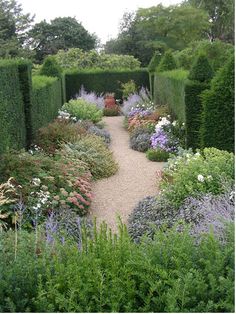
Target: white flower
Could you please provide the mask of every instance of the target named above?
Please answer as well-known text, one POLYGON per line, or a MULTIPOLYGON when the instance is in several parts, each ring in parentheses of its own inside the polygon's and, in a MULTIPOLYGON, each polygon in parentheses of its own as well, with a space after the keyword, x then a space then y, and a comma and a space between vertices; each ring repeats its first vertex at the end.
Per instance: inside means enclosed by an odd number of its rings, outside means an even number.
POLYGON ((171 123, 173 124, 171 125, 176 126, 177 122, 176 120, 171 123))
POLYGON ((211 175, 208 175, 207 178, 207 180, 211 181, 213 178, 211 175))
POLYGON ((198 181, 200 182, 204 182, 205 180, 203 175, 199 174, 197 177, 198 181))
POLYGON ((195 154, 196 157, 200 157, 202 155, 198 152, 196 153, 195 154))
POLYGON ((39 186, 41 182, 42 181, 38 178, 34 178, 33 177, 32 182, 35 186, 39 186))

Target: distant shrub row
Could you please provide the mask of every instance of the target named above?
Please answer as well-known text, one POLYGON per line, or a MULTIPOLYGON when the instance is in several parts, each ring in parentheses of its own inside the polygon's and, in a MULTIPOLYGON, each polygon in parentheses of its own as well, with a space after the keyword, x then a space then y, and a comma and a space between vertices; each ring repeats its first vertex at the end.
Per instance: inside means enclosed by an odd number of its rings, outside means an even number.
POLYGON ((58 109, 62 106, 61 81, 57 78, 51 78, 43 76, 33 78, 33 83, 31 76, 31 63, 27 61, 11 60, 0 60, 0 123, 1 127, 0 146, 0 153, 1 153, 9 149, 19 149, 29 146, 34 136, 37 129, 45 125, 53 119, 57 115, 58 109))
POLYGON ((74 97, 76 93, 78 93, 82 85, 84 86, 85 90, 89 92, 93 91, 97 93, 111 92, 115 93, 115 97, 120 100, 122 97, 121 83, 125 83, 129 81, 129 80, 133 80, 138 87, 142 86, 149 89, 149 77, 147 69, 138 69, 136 70, 85 70, 81 71, 77 70, 71 71, 67 71, 65 74, 66 91, 66 95, 67 101, 74 97))

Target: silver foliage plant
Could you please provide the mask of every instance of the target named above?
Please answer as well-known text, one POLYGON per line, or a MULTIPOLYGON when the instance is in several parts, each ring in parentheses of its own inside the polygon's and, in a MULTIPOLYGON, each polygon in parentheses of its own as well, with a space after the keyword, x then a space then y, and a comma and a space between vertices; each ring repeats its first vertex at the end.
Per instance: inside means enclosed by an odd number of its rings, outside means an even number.
POLYGON ((148 197, 139 202, 129 218, 129 222, 128 229, 131 236, 135 242, 139 242, 142 236, 145 235, 152 238, 156 229, 165 228, 170 228, 177 224, 177 230, 181 231, 183 224, 189 224, 189 233, 197 239, 198 239, 200 235, 208 233, 212 231, 220 240, 224 241, 224 231, 226 223, 234 223, 234 213, 235 201, 234 192, 230 189, 222 195, 205 194, 196 197, 190 197, 186 198, 183 204, 178 210, 174 209, 170 202, 162 196, 160 195, 156 197, 148 197))

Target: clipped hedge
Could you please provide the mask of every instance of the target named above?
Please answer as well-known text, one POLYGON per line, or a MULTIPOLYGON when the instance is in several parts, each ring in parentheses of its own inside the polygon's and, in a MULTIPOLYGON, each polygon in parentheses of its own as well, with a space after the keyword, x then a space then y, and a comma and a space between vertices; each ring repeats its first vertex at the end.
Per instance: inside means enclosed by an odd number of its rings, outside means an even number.
POLYGON ((32 93, 32 108, 31 112, 32 126, 32 137, 35 137, 36 133, 38 129, 45 126, 57 116, 59 110, 62 106, 62 97, 61 82, 58 78, 54 78, 45 76, 34 76, 32 80, 32 84, 33 88, 32 93))
POLYGON ((215 147, 219 149, 230 151, 234 152, 235 141, 234 137, 235 131, 235 93, 234 89, 235 75, 235 65, 234 56, 232 56, 225 65, 225 66, 218 71, 211 83, 211 88, 202 93, 202 100, 203 110, 201 131, 201 143, 202 147, 215 147))
POLYGON ((168 105, 174 116, 181 122, 185 122, 185 107, 184 92, 186 80, 187 80, 188 72, 181 69, 176 70, 163 72, 162 73, 158 72, 155 73, 154 84, 154 103, 158 105, 168 105))
POLYGON ((138 69, 136 70, 122 70, 106 71, 100 70, 80 71, 76 70, 72 71, 68 71, 65 73, 66 93, 66 97, 67 101, 74 97, 79 91, 82 85, 84 86, 85 90, 89 92, 93 91, 97 93, 114 92, 117 99, 122 99, 121 83, 127 83, 130 79, 134 81, 136 85, 140 87, 143 86, 149 89, 149 77, 147 69, 138 69))
POLYGON ((211 66, 206 56, 200 53, 196 58, 190 71, 187 82, 185 88, 185 106, 186 128, 186 142, 187 148, 194 148, 192 149, 200 148, 200 131, 201 123, 202 107, 200 94, 206 89, 209 88, 209 82, 213 76, 213 71, 211 66))
POLYGON ((8 149, 20 149, 26 145, 26 129, 24 107, 24 101, 23 96, 21 90, 21 84, 19 74, 18 65, 17 61, 0 60, 0 127, 0 153, 2 153, 8 149))

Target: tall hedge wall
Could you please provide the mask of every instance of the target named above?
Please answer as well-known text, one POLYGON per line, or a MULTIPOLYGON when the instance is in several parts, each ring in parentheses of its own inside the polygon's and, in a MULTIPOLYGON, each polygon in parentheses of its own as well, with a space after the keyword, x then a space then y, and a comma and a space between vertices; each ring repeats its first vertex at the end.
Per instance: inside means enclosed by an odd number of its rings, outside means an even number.
POLYGON ((58 113, 58 111, 62 106, 62 96, 61 79, 44 76, 34 76, 32 81, 33 85, 32 96, 32 107, 31 111, 32 127, 32 136, 34 137, 38 129, 46 125, 56 117, 58 113))
POLYGON ((71 71, 65 73, 66 93, 66 97, 67 101, 74 97, 79 91, 82 85, 83 85, 86 91, 94 91, 97 93, 114 92, 116 98, 120 99, 122 98, 121 85, 120 83, 124 83, 132 79, 139 87, 143 86, 149 89, 149 77, 147 69, 139 69, 137 70, 127 70, 105 71, 101 70, 81 71, 71 71))
POLYGON ((175 117, 181 122, 185 122, 185 99, 184 101, 185 92, 184 94, 186 79, 187 81, 188 72, 180 69, 178 70, 169 71, 163 72, 156 72, 154 80, 154 103, 157 105, 168 105, 175 117))
POLYGON ((0 154, 10 148, 16 149, 20 149, 26 145, 26 129, 24 107, 24 103, 23 96, 21 90, 21 84, 19 75, 18 64, 16 61, 7 61, 1 60, 0 63, 0 154))

